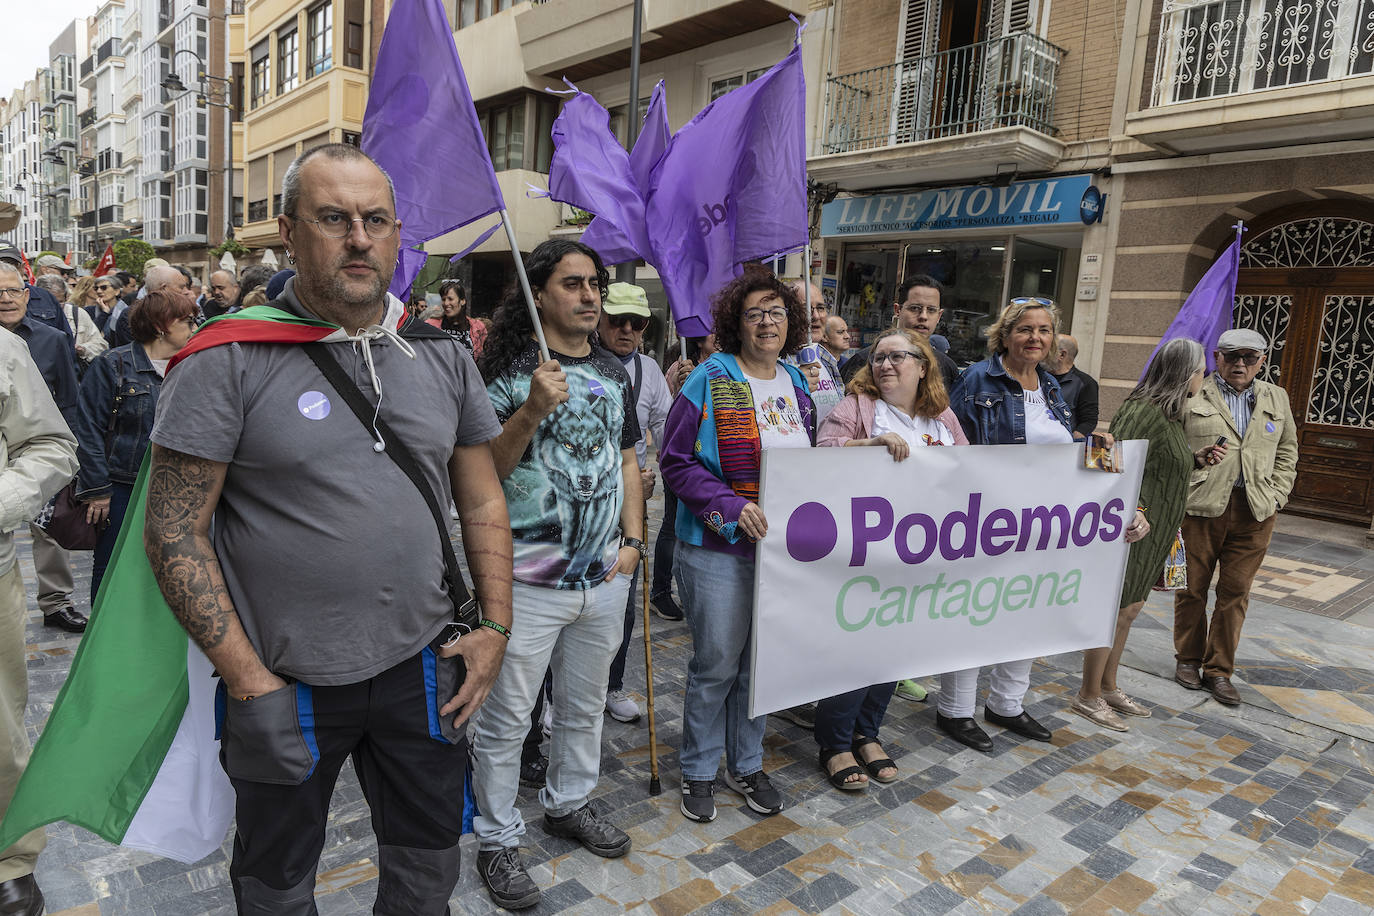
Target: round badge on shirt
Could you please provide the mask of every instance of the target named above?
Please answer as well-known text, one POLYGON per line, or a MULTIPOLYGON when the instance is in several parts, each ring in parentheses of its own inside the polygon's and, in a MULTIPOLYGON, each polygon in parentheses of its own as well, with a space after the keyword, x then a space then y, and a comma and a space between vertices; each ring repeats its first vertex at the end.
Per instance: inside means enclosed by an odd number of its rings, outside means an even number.
POLYGON ((297 405, 301 414, 310 420, 323 420, 329 416, 331 409, 331 404, 327 396, 320 391, 310 390, 301 395, 298 399, 297 405))

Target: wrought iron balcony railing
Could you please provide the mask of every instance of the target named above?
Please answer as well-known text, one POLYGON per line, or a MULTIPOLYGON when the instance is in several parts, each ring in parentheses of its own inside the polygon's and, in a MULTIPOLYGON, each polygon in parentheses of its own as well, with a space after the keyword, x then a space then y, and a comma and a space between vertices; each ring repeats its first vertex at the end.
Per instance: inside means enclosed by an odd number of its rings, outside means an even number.
POLYGON ((827 79, 825 127, 822 143, 825 154, 842 153, 966 134, 1002 127, 1025 126, 1051 136, 1056 132, 1052 122, 1057 71, 1064 50, 1032 34, 1021 33, 827 79))
POLYGON ((1309 83, 1337 80, 1374 73, 1374 4, 1368 0, 1163 0, 1151 105, 1159 106, 1309 83))

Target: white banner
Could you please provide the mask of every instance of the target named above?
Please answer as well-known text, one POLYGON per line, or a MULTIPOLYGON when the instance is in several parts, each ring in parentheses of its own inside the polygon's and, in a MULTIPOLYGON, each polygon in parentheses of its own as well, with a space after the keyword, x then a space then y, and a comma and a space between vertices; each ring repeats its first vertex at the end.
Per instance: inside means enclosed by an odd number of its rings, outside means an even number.
POLYGON ((1082 445, 930 447, 913 449, 909 458, 897 464, 883 447, 765 450, 760 504, 768 523, 768 534, 759 544, 755 587, 754 650, 750 713, 751 717, 878 683, 1105 645, 1111 643, 1128 549, 1123 535, 1134 514, 1147 442, 1123 443, 1125 473, 1114 474, 1082 468, 1082 445))

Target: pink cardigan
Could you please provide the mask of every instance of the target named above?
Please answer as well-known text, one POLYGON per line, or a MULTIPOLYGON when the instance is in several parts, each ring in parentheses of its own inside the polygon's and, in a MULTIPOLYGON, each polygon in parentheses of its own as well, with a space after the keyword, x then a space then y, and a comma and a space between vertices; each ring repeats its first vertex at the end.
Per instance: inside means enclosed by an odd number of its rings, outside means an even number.
MULTIPOLYGON (((876 399, 865 395, 849 394, 828 413, 817 431, 817 447, 839 447, 851 440, 868 438, 873 425, 876 407, 876 399)), ((969 445, 968 441, 952 409, 946 408, 936 419, 948 428, 952 434, 956 445, 969 445)))

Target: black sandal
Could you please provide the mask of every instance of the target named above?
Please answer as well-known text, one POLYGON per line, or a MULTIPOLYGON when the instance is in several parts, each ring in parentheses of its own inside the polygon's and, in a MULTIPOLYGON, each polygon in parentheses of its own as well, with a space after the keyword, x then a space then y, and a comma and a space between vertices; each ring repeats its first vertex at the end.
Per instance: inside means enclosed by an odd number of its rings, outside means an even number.
POLYGON ((830 784, 837 789, 850 792, 864 790, 867 786, 867 781, 848 781, 849 777, 865 773, 862 766, 851 766, 833 773, 829 771, 828 764, 836 755, 847 752, 845 749, 829 750, 822 748, 819 753, 819 766, 830 784))
POLYGON ((889 758, 885 757, 869 761, 864 760, 859 748, 870 745, 881 745, 877 739, 860 736, 856 736, 852 742, 851 750, 857 760, 863 767, 871 778, 885 784, 893 782, 900 778, 900 774, 884 778, 878 774, 885 768, 898 769, 896 763, 889 758))

